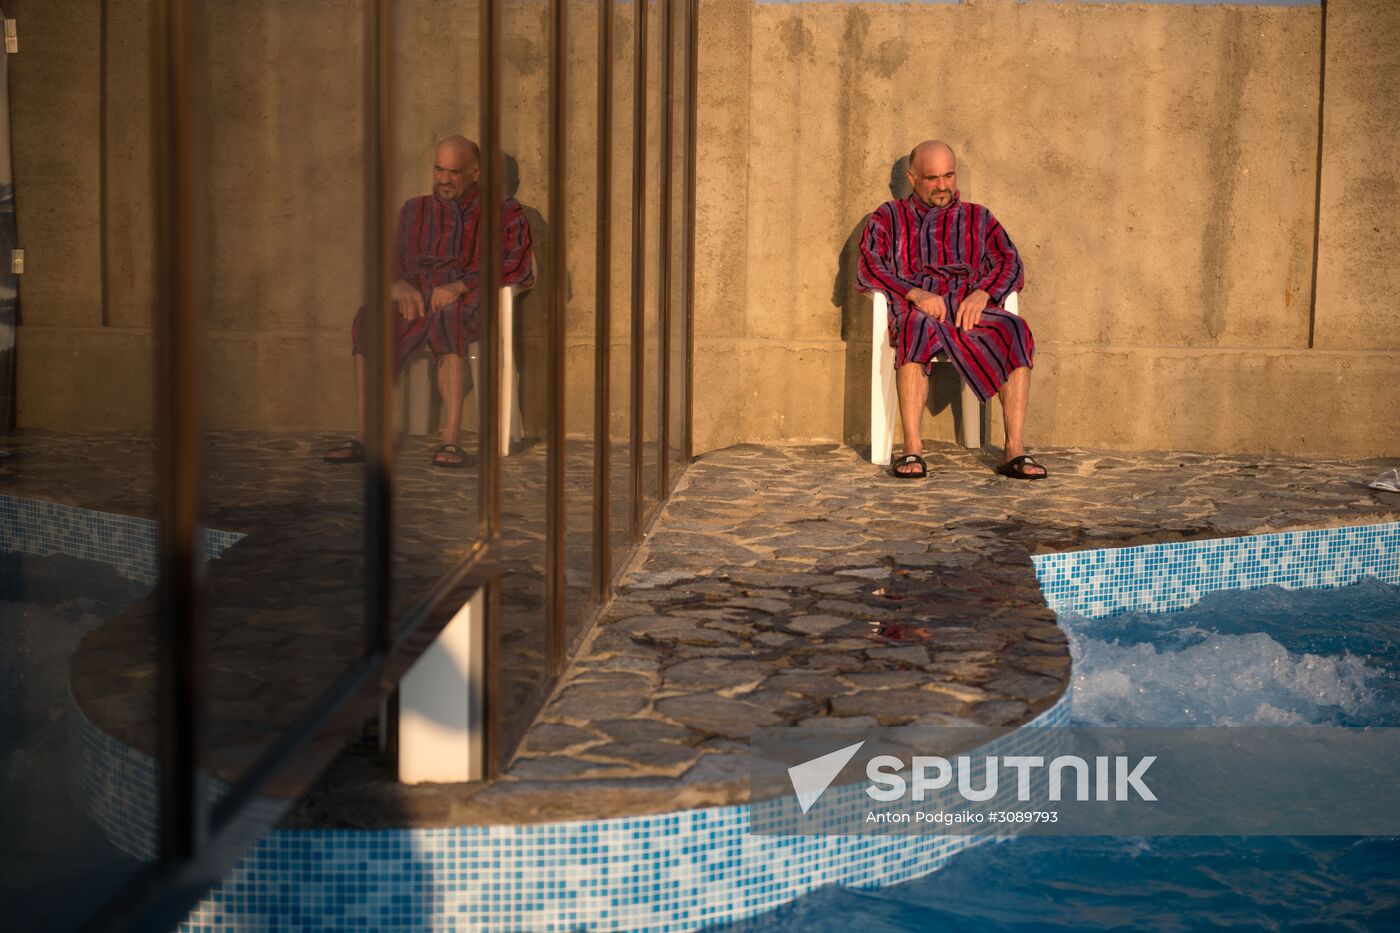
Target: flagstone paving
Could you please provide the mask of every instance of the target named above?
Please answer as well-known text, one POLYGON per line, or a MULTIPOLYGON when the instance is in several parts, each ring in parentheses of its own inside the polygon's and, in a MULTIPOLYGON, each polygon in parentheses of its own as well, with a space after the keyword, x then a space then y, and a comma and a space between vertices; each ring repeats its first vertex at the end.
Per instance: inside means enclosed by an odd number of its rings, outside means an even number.
POLYGON ((693 464, 504 775, 490 784, 401 786, 366 749, 350 749, 287 820, 287 825, 422 826, 595 818, 746 801, 748 735, 763 726, 859 730, 906 723, 1016 725, 1051 707, 1070 682, 1071 668, 1067 642, 1040 594, 1029 557, 1035 553, 1400 520, 1400 495, 1369 491, 1364 483, 1396 460, 1355 462, 1163 452, 1118 453, 1062 448, 1037 451, 1053 475, 1042 482, 1015 481, 994 475, 991 454, 946 445, 932 447, 927 481, 893 479, 842 446, 764 447, 743 445, 704 455, 693 464))

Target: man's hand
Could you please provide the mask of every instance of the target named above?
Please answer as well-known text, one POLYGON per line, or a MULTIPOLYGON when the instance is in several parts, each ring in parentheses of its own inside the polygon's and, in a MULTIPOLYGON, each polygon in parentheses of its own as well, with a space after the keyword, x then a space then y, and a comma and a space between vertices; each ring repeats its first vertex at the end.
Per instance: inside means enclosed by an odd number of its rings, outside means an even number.
POLYGON ((926 314, 940 322, 944 321, 946 317, 946 304, 941 296, 935 295, 925 290, 918 288, 913 288, 904 297, 926 314))
POLYGON ((431 294, 431 306, 434 311, 439 311, 451 305, 466 293, 466 286, 462 281, 436 286, 431 294))
POLYGON ((396 280, 391 288, 391 298, 399 314, 406 320, 414 320, 425 315, 424 303, 421 293, 413 286, 402 280, 396 280))
POLYGON ((955 322, 960 330, 969 331, 976 326, 982 313, 989 301, 990 296, 985 290, 977 289, 967 295, 959 305, 956 314, 955 322))

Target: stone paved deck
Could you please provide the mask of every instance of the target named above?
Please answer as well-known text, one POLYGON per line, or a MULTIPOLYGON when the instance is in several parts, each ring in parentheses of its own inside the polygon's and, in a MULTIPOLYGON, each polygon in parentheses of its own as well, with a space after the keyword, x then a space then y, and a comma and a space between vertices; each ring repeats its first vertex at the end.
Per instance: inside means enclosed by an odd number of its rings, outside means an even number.
POLYGON ((503 777, 490 785, 399 785, 367 751, 352 748, 334 764, 286 822, 292 826, 428 826, 595 818, 746 801, 746 737, 754 726, 866 727, 911 722, 1017 724, 1051 705, 1069 683, 1067 642, 1041 597, 1029 558, 1033 553, 1400 520, 1400 495, 1368 491, 1364 483, 1400 459, 1351 462, 1156 452, 1128 454, 1076 449, 1039 450, 1053 476, 1034 483, 996 477, 991 455, 946 445, 932 447, 927 481, 896 481, 843 447, 729 448, 698 459, 665 509, 609 606, 503 777))

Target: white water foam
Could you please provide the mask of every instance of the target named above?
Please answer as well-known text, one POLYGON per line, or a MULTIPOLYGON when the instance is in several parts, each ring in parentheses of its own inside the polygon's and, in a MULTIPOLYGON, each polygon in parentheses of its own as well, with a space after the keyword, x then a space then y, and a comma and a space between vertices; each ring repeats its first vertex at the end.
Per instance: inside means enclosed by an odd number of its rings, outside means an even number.
POLYGON ((1372 682, 1382 672, 1350 653, 1335 656, 1290 652, 1266 633, 1227 635, 1203 633, 1203 640, 1178 649, 1145 643, 1123 645, 1078 634, 1072 624, 1066 625, 1075 662, 1073 709, 1075 724, 1111 726, 1144 725, 1300 725, 1333 722, 1339 714, 1360 714, 1376 700, 1372 682))

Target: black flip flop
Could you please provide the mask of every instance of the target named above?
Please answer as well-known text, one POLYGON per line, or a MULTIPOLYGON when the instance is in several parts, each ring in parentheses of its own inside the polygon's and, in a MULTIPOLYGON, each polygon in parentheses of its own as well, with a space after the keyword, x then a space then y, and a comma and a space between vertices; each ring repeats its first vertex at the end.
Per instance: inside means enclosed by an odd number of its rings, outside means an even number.
POLYGON ((352 464, 365 462, 365 451, 363 445, 357 440, 353 440, 347 443, 332 448, 323 454, 323 458, 327 463, 342 464, 352 464), (339 451, 348 451, 348 455, 341 457, 335 457, 331 455, 339 451))
POLYGON ((926 477, 928 472, 927 464, 919 454, 905 454, 899 458, 892 464, 890 473, 895 477, 902 479, 913 479, 926 477), (919 472, 899 472, 898 467, 911 464, 918 464, 919 472))
POLYGON ((434 452, 431 463, 436 467, 452 469, 459 469, 467 466, 467 454, 462 448, 454 444, 445 444, 438 447, 434 452), (460 458, 455 461, 449 460, 440 460, 439 456, 446 454, 460 458))
POLYGON ((1028 455, 1020 455, 996 468, 996 474, 1012 478, 1027 480, 1038 480, 1046 478, 1049 474, 1047 469, 1028 455), (1044 472, 1038 474, 1026 472, 1025 467, 1027 465, 1038 467, 1044 472))

